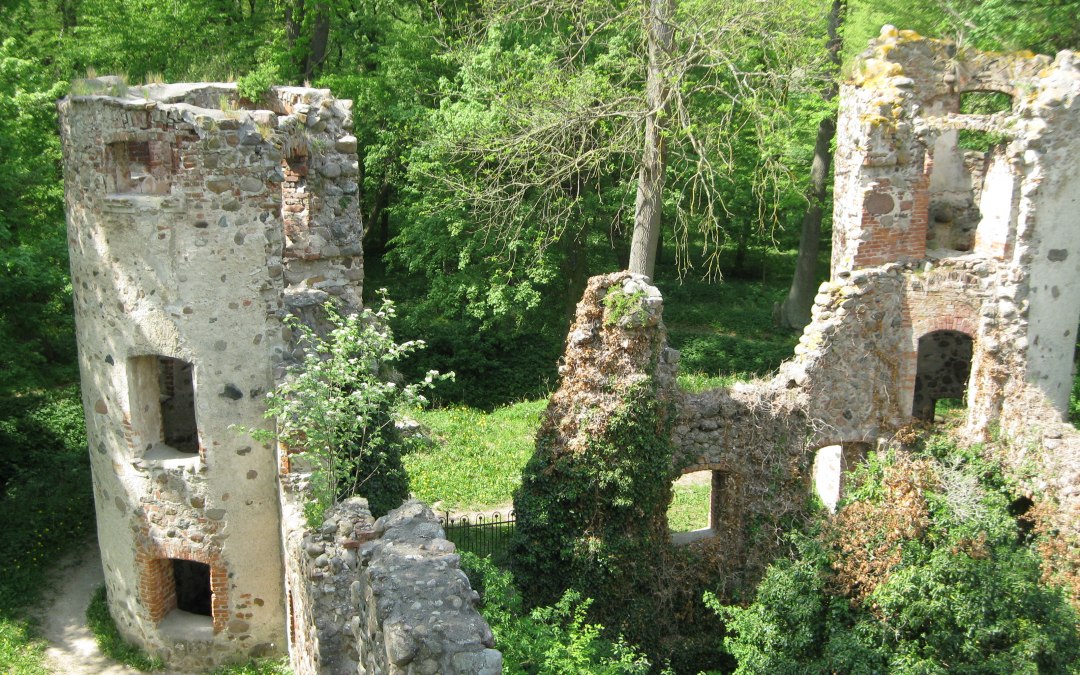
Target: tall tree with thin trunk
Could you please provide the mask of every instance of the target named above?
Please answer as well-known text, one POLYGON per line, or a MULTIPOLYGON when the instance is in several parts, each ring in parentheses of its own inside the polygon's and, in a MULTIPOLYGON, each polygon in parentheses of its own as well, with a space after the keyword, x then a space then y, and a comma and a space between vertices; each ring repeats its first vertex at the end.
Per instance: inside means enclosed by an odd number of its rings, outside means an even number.
POLYGON ((662 223, 664 175, 666 167, 666 142, 664 136, 665 120, 667 116, 668 86, 664 67, 674 48, 674 30, 671 21, 675 11, 675 0, 649 0, 644 27, 647 37, 646 103, 648 107, 645 119, 644 147, 641 159, 635 205, 635 215, 628 271, 653 276, 662 223))
MULTIPOLYGON (((832 160, 831 143, 836 131, 836 114, 834 110, 820 120, 816 136, 807 200, 808 206, 803 218, 795 272, 788 295, 778 308, 776 321, 782 326, 799 330, 810 322, 813 300, 816 293, 816 269, 820 245, 822 221, 827 199, 827 182, 832 160)), ((836 79, 839 70, 842 39, 840 32, 846 8, 846 0, 833 0, 829 14, 827 49, 832 73, 823 94, 823 100, 831 101, 835 98, 838 88, 836 79)))

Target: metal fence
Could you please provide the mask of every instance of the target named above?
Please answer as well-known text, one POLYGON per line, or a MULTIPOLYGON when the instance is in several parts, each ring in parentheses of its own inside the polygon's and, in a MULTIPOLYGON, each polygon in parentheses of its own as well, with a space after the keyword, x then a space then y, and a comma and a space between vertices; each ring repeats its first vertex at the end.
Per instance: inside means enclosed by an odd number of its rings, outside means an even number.
POLYGON ((514 511, 508 513, 494 512, 490 514, 474 514, 456 515, 446 512, 443 517, 443 525, 447 539, 455 543, 459 549, 484 557, 501 558, 506 554, 516 521, 514 511))

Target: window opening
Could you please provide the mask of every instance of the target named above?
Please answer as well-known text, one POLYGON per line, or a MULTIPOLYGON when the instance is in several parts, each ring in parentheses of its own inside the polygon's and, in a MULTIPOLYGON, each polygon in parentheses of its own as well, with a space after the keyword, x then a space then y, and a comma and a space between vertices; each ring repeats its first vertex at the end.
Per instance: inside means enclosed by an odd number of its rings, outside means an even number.
POLYGON ((208 564, 182 559, 172 559, 173 577, 175 582, 176 608, 183 611, 208 617, 212 616, 212 593, 210 579, 210 568, 208 564))
POLYGON ((195 410, 193 368, 192 364, 178 359, 161 356, 158 360, 159 384, 159 398, 161 410, 162 440, 171 447, 181 452, 190 453, 197 453, 199 448, 195 410))
POLYGON ((282 216, 286 238, 289 245, 302 245, 310 228, 311 212, 311 195, 307 188, 308 160, 307 155, 294 155, 286 158, 283 162, 284 179, 281 185, 282 193, 282 216))
POLYGON ((137 457, 155 460, 185 460, 199 453, 200 445, 195 403, 194 365, 181 359, 157 355, 131 357, 128 362, 129 405, 131 425, 128 440, 137 457))
POLYGON ((730 472, 706 469, 687 472, 673 484, 673 498, 667 514, 669 528, 674 543, 686 543, 730 530, 734 525, 731 504, 733 489, 733 476, 730 472))
POLYGON ((835 512, 841 493, 842 460, 843 450, 842 445, 837 444, 821 447, 815 455, 813 466, 813 477, 815 490, 822 502, 830 512, 835 512))
POLYGON ((673 498, 668 510, 668 519, 669 529, 674 533, 706 530, 711 527, 712 497, 712 472, 707 470, 686 473, 673 483, 673 498))
POLYGON ((919 339, 912 413, 913 417, 929 422, 936 422, 940 400, 942 413, 947 409, 953 414, 966 407, 966 393, 968 380, 970 375, 973 346, 972 338, 964 333, 952 330, 940 330, 926 334, 919 339))
MULTIPOLYGON (((1011 112, 1013 107, 1013 97, 1005 92, 987 91, 972 91, 962 93, 960 97, 960 114, 981 115, 988 115, 1011 112)), ((961 129, 959 135, 957 145, 961 151, 968 150, 984 153, 992 151, 995 147, 1009 139, 1004 133, 969 129, 961 129)))
POLYGON ((154 194, 162 195, 170 193, 170 178, 172 159, 171 145, 160 141, 119 141, 107 144, 107 157, 111 168, 112 192, 123 194, 154 194))

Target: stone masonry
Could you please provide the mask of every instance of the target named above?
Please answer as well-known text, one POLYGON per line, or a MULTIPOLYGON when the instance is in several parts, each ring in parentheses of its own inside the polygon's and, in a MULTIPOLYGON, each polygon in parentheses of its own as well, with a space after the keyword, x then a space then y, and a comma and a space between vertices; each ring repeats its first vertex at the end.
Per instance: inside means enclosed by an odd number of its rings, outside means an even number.
MULTIPOLYGON (((777 541, 786 516, 803 510, 819 464, 841 474, 872 448, 891 440, 913 421, 934 422, 936 401, 953 398, 966 406, 965 433, 974 440, 988 440, 999 429, 1014 440, 1007 457, 1029 494, 1054 507, 1056 530, 1080 543, 1080 444, 1076 431, 1062 421, 1067 408, 1080 310, 1080 261, 1071 250, 1080 215, 1080 63, 1070 51, 1051 57, 981 53, 886 26, 856 63, 850 80, 842 88, 839 114, 831 279, 820 287, 811 318, 794 353, 774 378, 681 397, 674 435, 676 467, 683 472, 712 472, 710 528, 680 541, 721 540, 727 589, 752 587, 777 541), (960 115, 962 96, 970 92, 998 92, 1012 98, 1011 110, 992 115, 960 115), (957 146, 960 130, 997 133, 1005 140, 987 153, 964 151, 957 146)), ((831 477, 842 493, 842 474, 831 477)))
MULTIPOLYGON (((338 589, 315 584, 305 547, 289 543, 313 536, 294 518, 305 480, 288 463, 287 449, 259 443, 236 428, 267 429, 263 399, 299 354, 283 319, 290 314, 318 325, 321 305, 333 297, 345 311, 360 309, 363 272, 357 193, 358 167, 350 101, 335 99, 328 90, 276 86, 255 104, 240 98, 234 85, 209 83, 128 87, 115 77, 76 82, 71 96, 59 102, 70 256, 83 396, 91 454, 98 528, 111 612, 123 637, 189 673, 291 649, 297 673, 323 672, 316 648, 328 649, 350 629, 335 624, 340 606, 319 600, 326 596, 353 600, 355 576, 338 589)), ((353 544, 372 532, 362 516, 345 510, 348 522, 361 529, 342 533, 341 548, 356 560, 353 544)), ((470 591, 452 573, 441 599, 459 594, 458 609, 472 611, 470 591)), ((416 533, 416 547, 439 549, 435 568, 449 570, 452 555, 424 533, 416 533)), ((382 616, 360 626, 383 635, 382 616)), ((403 573, 416 558, 407 555, 392 571, 403 573)), ((352 633, 349 646, 380 638, 352 633)), ((485 636, 478 614, 468 624, 485 636)), ((480 660, 495 668, 496 652, 480 660)), ((399 588, 378 591, 389 600, 399 588)))

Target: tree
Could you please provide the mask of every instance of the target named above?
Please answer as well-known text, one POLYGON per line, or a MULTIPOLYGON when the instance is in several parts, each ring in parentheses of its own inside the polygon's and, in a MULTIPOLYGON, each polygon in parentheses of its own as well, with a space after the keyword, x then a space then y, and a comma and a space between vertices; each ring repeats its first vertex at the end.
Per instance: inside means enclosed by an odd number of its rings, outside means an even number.
MULTIPOLYGON (((727 195, 737 181, 762 196, 791 181, 791 155, 770 145, 780 128, 788 132, 799 123, 788 118, 791 102, 806 93, 816 55, 807 48, 814 23, 805 21, 806 3, 732 3, 653 1, 649 3, 568 3, 563 0, 546 0, 522 5, 502 2, 487 20, 484 30, 452 53, 462 65, 456 88, 450 89, 432 124, 434 134, 421 147, 428 160, 414 178, 425 190, 425 201, 443 200, 440 210, 461 213, 487 242, 500 246, 504 264, 542 256, 569 231, 580 241, 583 227, 598 225, 616 231, 623 229, 635 178, 633 268, 648 272, 658 239, 661 211, 669 209, 681 232, 700 227, 710 244, 720 244, 728 216, 727 195), (750 177, 734 162, 734 145, 750 138, 763 145, 750 177), (672 199, 663 200, 663 183, 673 180, 672 199)), ((755 222, 767 227, 777 214, 765 205, 756 212, 755 222)))
POLYGON ((0 42, 0 156, 6 158, 0 168, 0 236, 0 338, 6 346, 0 354, 0 392, 41 386, 56 378, 71 379, 74 360, 74 343, 60 172, 60 144, 56 132, 55 100, 65 92, 67 83, 55 81, 36 64, 15 55, 16 42, 10 38, 0 42))
POLYGON ((674 27, 671 22, 675 14, 675 0, 649 0, 644 30, 647 37, 647 58, 645 92, 647 109, 645 116, 644 147, 641 158, 635 208, 635 215, 628 270, 649 277, 653 277, 661 227, 666 160, 666 144, 664 136, 664 121, 668 114, 668 84, 665 77, 665 66, 672 56, 674 45, 674 27))
MULTIPOLYGON (((810 321, 813 302, 816 292, 816 271, 820 246, 822 220, 825 210, 830 206, 827 202, 827 180, 832 160, 832 150, 831 143, 836 131, 836 111, 831 107, 819 123, 814 146, 814 152, 810 175, 810 185, 807 196, 808 206, 803 218, 795 270, 789 293, 778 309, 778 323, 782 326, 801 331, 810 321)), ((846 0, 833 0, 829 15, 826 49, 831 67, 827 72, 828 79, 821 98, 826 102, 834 101, 837 93, 842 40, 840 32, 846 7, 846 0)))

